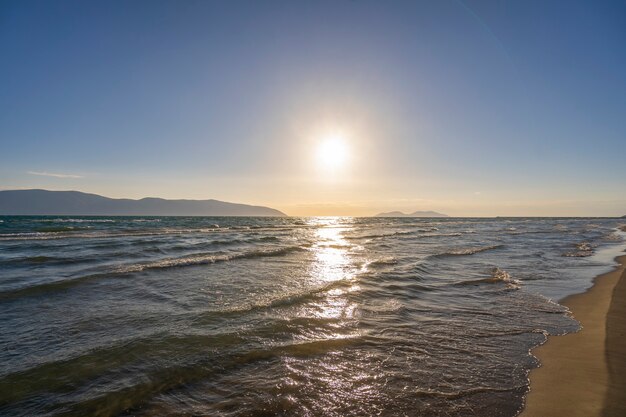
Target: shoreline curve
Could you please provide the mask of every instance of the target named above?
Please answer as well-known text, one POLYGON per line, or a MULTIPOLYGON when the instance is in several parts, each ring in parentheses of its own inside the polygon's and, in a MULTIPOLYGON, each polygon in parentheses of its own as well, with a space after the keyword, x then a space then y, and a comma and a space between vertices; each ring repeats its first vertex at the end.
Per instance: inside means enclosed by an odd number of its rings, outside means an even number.
POLYGON ((616 258, 618 265, 615 269, 594 278, 592 287, 582 293, 571 295, 561 300, 560 304, 565 305, 581 326, 579 332, 550 336, 545 343, 532 349, 532 354, 541 362, 541 366, 529 372, 530 389, 526 396, 524 406, 518 417, 620 417, 626 415, 626 401, 622 395, 626 390, 626 363, 623 359, 626 355, 626 255, 621 255, 616 258))

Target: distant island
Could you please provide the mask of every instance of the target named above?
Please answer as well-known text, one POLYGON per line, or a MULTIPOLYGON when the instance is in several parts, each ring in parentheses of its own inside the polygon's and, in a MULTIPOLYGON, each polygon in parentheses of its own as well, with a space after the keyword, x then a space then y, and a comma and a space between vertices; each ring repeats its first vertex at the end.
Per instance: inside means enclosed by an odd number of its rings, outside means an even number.
POLYGON ((400 211, 392 211, 388 212, 379 213, 373 217, 450 217, 445 214, 432 211, 416 211, 412 213, 404 213, 400 211))
POLYGON ((30 190, 12 190, 0 191, 0 215, 98 215, 102 216, 111 215, 130 216, 139 215, 162 216, 286 216, 286 214, 272 208, 225 202, 211 199, 207 200, 170 200, 158 198, 145 198, 137 200, 129 199, 114 199, 92 194, 75 191, 53 191, 32 189, 30 190))

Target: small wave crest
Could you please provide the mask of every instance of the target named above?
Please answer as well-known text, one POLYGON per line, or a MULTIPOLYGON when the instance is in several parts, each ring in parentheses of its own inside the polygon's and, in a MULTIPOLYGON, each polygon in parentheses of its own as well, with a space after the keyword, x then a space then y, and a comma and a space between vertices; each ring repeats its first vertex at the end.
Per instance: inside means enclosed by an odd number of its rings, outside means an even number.
POLYGON ((562 255, 568 257, 587 257, 592 256, 594 252, 592 244, 588 242, 582 242, 575 245, 576 249, 575 251, 567 252, 562 255))
POLYGON ((432 256, 437 257, 459 256, 472 255, 483 252, 496 249, 504 247, 500 244, 495 244, 497 245, 493 245, 478 247, 473 247, 456 249, 440 253, 432 256))
POLYGON ((398 232, 386 233, 375 233, 367 234, 363 235, 351 236, 346 237, 346 239, 352 240, 371 239, 375 239, 403 235, 407 235, 413 233, 412 231, 396 231, 398 232))
POLYGON ((190 255, 178 258, 172 258, 164 259, 152 262, 123 265, 119 266, 112 270, 105 272, 77 277, 70 279, 48 282, 16 289, 0 292, 0 299, 9 299, 18 298, 26 295, 46 293, 50 291, 66 289, 80 284, 99 279, 107 278, 150 270, 157 270, 205 265, 242 259, 282 256, 295 252, 307 250, 306 246, 292 246, 273 249, 253 250, 244 252, 225 254, 214 253, 190 255))
POLYGON ((209 226, 204 228, 194 229, 164 229, 129 231, 98 231, 92 230, 88 227, 79 228, 70 226, 68 230, 52 230, 55 228, 49 228, 44 232, 39 230, 34 232, 0 233, 0 241, 13 240, 17 241, 26 240, 46 240, 72 238, 89 239, 109 239, 135 237, 186 235, 215 233, 221 231, 217 228, 209 226), (81 231, 84 233, 76 233, 81 231))
POLYGON ((423 235, 423 237, 456 237, 463 236, 464 233, 471 233, 469 232, 449 232, 449 233, 429 234, 423 235))
POLYGON ((278 237, 274 236, 262 236, 264 237, 258 238, 258 241, 265 242, 278 242, 280 239, 278 237))
POLYGON ((390 256, 388 257, 380 258, 372 261, 366 264, 368 265, 365 266, 374 267, 382 267, 391 265, 395 265, 399 262, 398 261, 395 257, 390 256))
POLYGON ((35 229, 36 234, 37 233, 54 233, 71 232, 84 230, 88 230, 90 228, 88 227, 66 226, 57 226, 55 227, 46 227, 35 229))
POLYGON ((414 394, 419 397, 437 397, 444 398, 451 400, 476 394, 487 393, 498 393, 509 392, 526 388, 525 384, 520 386, 506 387, 499 388, 495 387, 476 387, 463 390, 446 392, 447 391, 439 391, 434 389, 428 390, 415 390, 414 394))
POLYGON ((371 239, 375 239, 398 236, 404 236, 415 235, 421 237, 426 237, 449 236, 449 235, 456 236, 460 236, 462 233, 456 234, 449 234, 441 233, 443 234, 433 233, 439 229, 435 227, 430 228, 423 228, 407 230, 401 230, 389 233, 373 233, 362 235, 349 236, 345 238, 351 240, 371 239))
POLYGON ((92 219, 70 218, 57 218, 55 219, 49 219, 41 220, 42 222, 59 223, 113 223, 117 221, 113 219, 92 219))
MULTIPOLYGON (((234 307, 219 310, 219 314, 232 313, 242 313, 251 311, 275 308, 288 307, 294 305, 319 300, 317 299, 332 295, 334 290, 343 289, 348 289, 354 286, 351 280, 342 279, 334 281, 321 286, 309 288, 299 291, 290 292, 282 294, 274 298, 257 300, 234 307)), ((342 294, 343 290, 338 292, 342 294)))
POLYGON ((612 232, 608 234, 607 234, 604 236, 603 236, 602 240, 610 242, 619 242, 623 240, 623 238, 616 232, 612 232))
POLYGON ((126 273, 139 272, 150 269, 163 269, 210 264, 235 260, 266 257, 283 256, 295 252, 306 250, 305 246, 290 246, 274 249, 264 249, 254 250, 236 253, 220 254, 212 253, 191 255, 178 258, 170 258, 143 264, 133 264, 126 266, 122 266, 115 270, 116 273, 126 273))
POLYGON ((27 257, 13 258, 0 261, 0 265, 24 265, 37 264, 41 264, 57 260, 57 258, 46 256, 29 256, 27 257))
POLYGON ((513 279, 510 274, 506 271, 498 267, 496 267, 491 270, 491 276, 487 278, 465 281, 458 282, 457 285, 470 285, 491 284, 495 284, 504 283, 508 286, 506 287, 512 289, 517 289, 521 288, 521 284, 519 280, 513 279))

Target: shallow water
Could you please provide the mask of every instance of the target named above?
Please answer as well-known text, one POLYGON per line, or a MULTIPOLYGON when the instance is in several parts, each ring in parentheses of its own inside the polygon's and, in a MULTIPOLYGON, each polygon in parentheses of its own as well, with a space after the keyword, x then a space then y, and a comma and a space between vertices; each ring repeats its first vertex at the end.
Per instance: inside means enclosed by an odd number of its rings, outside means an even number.
POLYGON ((537 365, 529 350, 547 336, 576 330, 578 325, 555 300, 589 287, 594 276, 611 268, 613 256, 625 247, 613 219, 470 219, 296 218, 0 217, 0 415, 161 415, 254 416, 277 415, 311 416, 414 415, 445 416, 514 416, 522 405, 528 370, 537 365))

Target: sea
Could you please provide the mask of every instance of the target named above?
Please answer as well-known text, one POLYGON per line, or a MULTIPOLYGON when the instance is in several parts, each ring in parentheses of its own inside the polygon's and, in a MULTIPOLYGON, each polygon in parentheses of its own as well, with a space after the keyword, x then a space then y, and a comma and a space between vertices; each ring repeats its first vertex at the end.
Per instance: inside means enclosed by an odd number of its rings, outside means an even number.
POLYGON ((540 364, 530 351, 549 336, 578 331, 580 325, 559 300, 590 287, 596 275, 611 270, 626 247, 618 218, 487 218, 217 217, 148 217, 0 216, 0 416, 516 416, 529 389, 528 372, 540 364))

